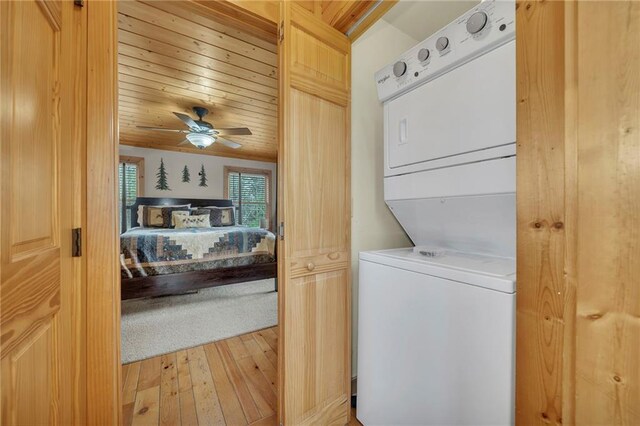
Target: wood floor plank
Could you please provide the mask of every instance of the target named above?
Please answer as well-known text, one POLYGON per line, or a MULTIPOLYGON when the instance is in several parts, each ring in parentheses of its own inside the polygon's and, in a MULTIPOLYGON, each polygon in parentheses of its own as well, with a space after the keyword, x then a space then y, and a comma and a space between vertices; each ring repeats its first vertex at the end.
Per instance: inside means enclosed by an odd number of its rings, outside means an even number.
POLYGON ((238 397, 230 380, 226 373, 222 359, 214 343, 211 343, 203 346, 205 351, 214 382, 222 408, 226 423, 229 425, 246 425, 247 421, 238 397))
POLYGON ((271 363, 276 370, 277 372, 278 364, 278 360, 277 355, 274 351, 270 350, 266 351, 264 353, 267 358, 271 363))
POLYGON ((245 349, 246 348, 264 376, 271 385, 275 392, 277 389, 277 369, 267 357, 253 337, 250 334, 250 339, 244 340, 245 349))
POLYGON ((276 332, 272 329, 270 328, 257 332, 262 334, 265 338, 267 342, 271 347, 273 351, 277 354, 278 350, 277 351, 278 347, 277 342, 278 336, 276 332))
POLYGON ((129 364, 127 377, 126 381, 124 385, 123 396, 123 405, 130 404, 134 403, 138 387, 139 375, 141 364, 140 362, 133 362, 135 363, 129 364))
POLYGON ((262 334, 258 332, 253 332, 252 335, 267 358, 272 364, 276 370, 278 366, 277 359, 277 354, 272 348, 262 334))
POLYGON ((158 356, 148 359, 141 361, 140 370, 137 389, 139 393, 139 391, 154 387, 159 387, 161 378, 161 357, 158 356))
POLYGON ((252 397, 244 378, 235 361, 228 346, 227 342, 223 340, 215 343, 215 344, 222 359, 227 374, 233 386, 245 414, 246 419, 249 423, 254 422, 262 418, 262 417, 252 397))
POLYGON ((267 341, 260 332, 253 332, 252 335, 262 350, 265 351, 272 350, 271 346, 269 345, 267 341))
POLYGON ((224 418, 212 377, 206 358, 203 347, 199 346, 188 350, 189 363, 194 397, 199 424, 204 425, 225 425, 224 418))
POLYGON ((269 417, 276 413, 277 399, 275 391, 262 373, 252 357, 241 358, 235 361, 240 368, 245 378, 249 390, 259 410, 262 418, 269 417))
MULTIPOLYGON (((269 359, 271 359, 267 353, 269 351, 273 353, 273 356, 277 356, 278 353, 276 348, 275 352, 267 340, 261 332, 257 331, 253 333, 253 336, 256 341, 262 350, 269 359)), ((278 346, 276 343, 272 343, 277 347, 278 346)))
POLYGON ((238 337, 233 337, 228 339, 225 339, 234 358, 235 359, 239 359, 250 356, 249 352, 247 350, 244 345, 243 341, 238 337))
POLYGON ((177 352, 177 366, 178 380, 179 392, 191 391, 192 387, 192 384, 190 372, 189 361, 187 350, 182 350, 177 352))
POLYGON ((251 333, 247 333, 240 336, 238 336, 243 342, 248 340, 252 340, 253 338, 252 334, 251 333))
POLYGON ((198 419, 196 410, 195 401, 192 389, 190 389, 179 393, 180 410, 181 420, 181 426, 198 426, 198 419))
POLYGON ((124 393, 124 388, 126 383, 126 379, 128 374, 130 364, 125 364, 121 366, 121 378, 122 390, 124 393))
POLYGON ((276 413, 277 401, 277 357, 271 345, 277 345, 277 326, 190 349, 183 350, 122 366, 123 389, 123 425, 181 425, 185 426, 208 425, 275 425, 277 421, 276 413))
POLYGON ((160 400, 160 418, 159 416, 160 425, 178 425, 180 422, 180 412, 178 391, 177 362, 177 357, 175 352, 161 356, 161 377, 160 400))
POLYGON ((270 417, 259 420, 251 424, 250 426, 276 426, 277 424, 277 415, 273 414, 275 415, 270 416, 270 417))
POLYGON ((160 386, 157 386, 141 390, 137 394, 133 412, 132 425, 135 426, 157 425, 159 418, 159 406, 160 386))
POLYGON ((135 402, 130 402, 132 403, 125 404, 123 405, 122 416, 122 425, 125 426, 131 426, 133 415, 135 402))

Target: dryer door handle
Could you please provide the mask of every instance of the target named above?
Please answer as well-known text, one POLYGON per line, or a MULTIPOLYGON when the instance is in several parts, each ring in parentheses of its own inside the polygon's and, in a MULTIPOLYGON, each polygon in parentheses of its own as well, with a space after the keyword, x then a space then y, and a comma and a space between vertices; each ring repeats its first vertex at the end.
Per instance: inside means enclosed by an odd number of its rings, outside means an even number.
POLYGON ((404 118, 400 120, 399 127, 399 144, 404 144, 408 143, 408 122, 407 118, 404 118))

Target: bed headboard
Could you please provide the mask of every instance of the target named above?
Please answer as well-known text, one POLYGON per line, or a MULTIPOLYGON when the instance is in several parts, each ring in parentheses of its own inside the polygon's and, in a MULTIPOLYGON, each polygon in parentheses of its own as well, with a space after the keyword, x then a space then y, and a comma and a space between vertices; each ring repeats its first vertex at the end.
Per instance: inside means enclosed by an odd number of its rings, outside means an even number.
POLYGON ((228 199, 200 199, 178 198, 165 198, 143 197, 138 197, 133 205, 126 207, 130 212, 130 221, 129 228, 135 227, 139 226, 137 222, 137 214, 138 206, 143 205, 151 205, 155 206, 164 205, 168 206, 173 205, 191 204, 192 207, 203 207, 207 206, 226 207, 233 207, 233 202, 228 199))

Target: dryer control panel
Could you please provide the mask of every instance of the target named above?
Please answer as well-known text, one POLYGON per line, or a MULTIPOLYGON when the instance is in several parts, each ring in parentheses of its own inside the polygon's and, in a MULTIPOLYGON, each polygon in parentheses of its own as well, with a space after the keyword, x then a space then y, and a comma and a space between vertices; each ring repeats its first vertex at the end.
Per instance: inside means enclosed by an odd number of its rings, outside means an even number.
POLYGON ((399 58, 376 73, 375 77, 379 100, 385 101, 427 82, 477 57, 490 50, 515 39, 515 2, 511 0, 486 0, 405 53, 399 58))

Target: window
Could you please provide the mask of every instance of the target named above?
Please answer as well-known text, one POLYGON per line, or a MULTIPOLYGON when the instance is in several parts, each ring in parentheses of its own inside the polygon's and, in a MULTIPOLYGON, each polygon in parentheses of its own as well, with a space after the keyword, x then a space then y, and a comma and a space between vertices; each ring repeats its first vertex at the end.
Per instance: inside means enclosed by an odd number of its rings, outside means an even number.
POLYGON ((138 196, 142 196, 144 185, 144 158, 140 157, 125 157, 121 156, 118 169, 119 183, 119 204, 121 232, 124 232, 131 227, 131 210, 126 208, 134 204, 138 196))
POLYGON ((225 166, 224 171, 224 191, 225 197, 232 200, 236 209, 236 220, 238 224, 253 227, 261 227, 261 220, 266 223, 266 227, 269 228, 270 210, 271 178, 271 170, 266 170, 238 168, 225 166))

